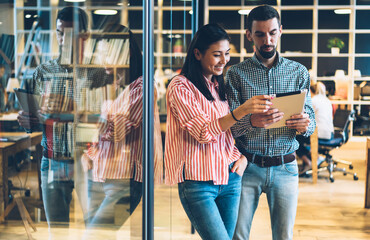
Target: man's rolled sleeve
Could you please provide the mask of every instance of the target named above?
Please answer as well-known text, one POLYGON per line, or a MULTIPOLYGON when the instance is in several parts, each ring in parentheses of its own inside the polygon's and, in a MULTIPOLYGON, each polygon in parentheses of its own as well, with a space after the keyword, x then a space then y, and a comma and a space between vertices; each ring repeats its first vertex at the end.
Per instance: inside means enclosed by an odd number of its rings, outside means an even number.
POLYGON ((313 134, 314 131, 316 126, 315 115, 314 110, 312 106, 312 103, 310 89, 310 79, 309 74, 306 68, 302 68, 301 75, 300 74, 302 85, 302 89, 307 89, 308 91, 305 101, 304 111, 309 115, 310 122, 308 128, 306 132, 305 132, 301 134, 305 137, 308 137, 313 134))
POLYGON ((251 129, 255 129, 254 128, 251 123, 251 115, 253 114, 249 114, 245 116, 235 124, 231 127, 231 130, 234 137, 235 138, 239 137, 246 134, 247 132, 253 130, 251 129))

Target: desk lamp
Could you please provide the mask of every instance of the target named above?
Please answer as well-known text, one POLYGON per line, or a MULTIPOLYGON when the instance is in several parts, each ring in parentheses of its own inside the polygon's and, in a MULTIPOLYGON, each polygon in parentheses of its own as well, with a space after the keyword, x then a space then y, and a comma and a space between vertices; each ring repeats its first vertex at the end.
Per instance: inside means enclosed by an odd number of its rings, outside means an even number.
POLYGON ((6 92, 9 93, 8 97, 8 101, 6 105, 6 111, 9 111, 14 110, 15 104, 15 97, 14 88, 18 88, 20 87, 19 82, 17 78, 9 78, 6 89, 6 92))

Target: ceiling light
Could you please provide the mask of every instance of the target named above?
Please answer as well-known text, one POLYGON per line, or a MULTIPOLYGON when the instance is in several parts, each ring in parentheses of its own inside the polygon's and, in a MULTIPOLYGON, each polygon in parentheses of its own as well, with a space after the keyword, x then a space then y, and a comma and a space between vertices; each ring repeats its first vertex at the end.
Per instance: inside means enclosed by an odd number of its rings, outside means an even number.
POLYGON ((96 10, 95 9, 94 14, 99 15, 113 15, 117 14, 117 10, 111 10, 107 9, 105 10, 96 10))
POLYGON ((249 14, 251 10, 243 9, 241 10, 240 10, 237 12, 241 15, 248 15, 249 14))
POLYGON ((166 37, 170 38, 174 38, 179 39, 177 38, 181 38, 183 37, 179 34, 174 34, 176 35, 172 34, 170 34, 166 37))
POLYGON ((337 14, 350 14, 351 13, 351 9, 337 9, 333 11, 337 14))
POLYGON ((25 18, 31 18, 31 14, 27 14, 26 13, 25 18))
POLYGON ((63 0, 66 2, 84 2, 87 0, 63 0))
POLYGON ((39 16, 35 14, 35 15, 32 16, 35 18, 37 18, 39 16))
POLYGON ((189 13, 191 16, 193 14, 193 10, 190 10, 189 13))

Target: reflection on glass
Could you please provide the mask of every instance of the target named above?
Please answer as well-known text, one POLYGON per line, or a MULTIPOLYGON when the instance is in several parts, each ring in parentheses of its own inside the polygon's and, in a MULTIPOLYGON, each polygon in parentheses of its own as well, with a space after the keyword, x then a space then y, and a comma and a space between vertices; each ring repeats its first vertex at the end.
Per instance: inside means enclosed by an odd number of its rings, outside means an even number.
MULTIPOLYGON (((58 50, 58 58, 46 62, 42 59, 31 80, 26 82, 26 90, 40 97, 41 111, 32 113, 21 111, 18 117, 20 125, 28 131, 43 131, 43 157, 41 163, 42 197, 47 221, 52 230, 51 240, 61 234, 52 227, 59 226, 69 227, 70 222, 86 225, 87 230, 84 237, 88 239, 96 226, 105 227, 116 230, 124 225, 129 227, 129 235, 141 236, 141 231, 136 229, 142 225, 140 200, 142 196, 142 145, 145 140, 142 135, 143 98, 142 53, 133 34, 127 27, 117 24, 119 17, 110 23, 111 18, 100 18, 100 26, 95 25, 95 29, 104 29, 89 31, 87 14, 79 8, 69 7, 59 11, 56 22, 57 29, 55 33, 58 50), (77 11, 78 20, 73 19, 74 11, 77 11), (81 204, 70 207, 72 202, 81 204), (131 216, 136 213, 136 220, 131 216)), ((155 113, 154 120, 155 180, 157 184, 163 181, 163 161, 162 144, 157 103, 153 103, 155 113)), ((45 40, 51 52, 52 48, 50 34, 45 40)))
MULTIPOLYGON (((33 75, 32 79, 28 85, 28 91, 41 96, 41 112, 29 112, 21 111, 18 117, 20 125, 29 131, 43 131, 43 137, 42 141, 43 151, 43 156, 41 162, 41 179, 42 195, 46 216, 49 226, 53 226, 57 224, 69 224, 70 205, 72 198, 72 193, 74 186, 74 152, 73 141, 74 137, 73 122, 73 115, 69 114, 72 110, 76 97, 74 93, 73 69, 69 64, 63 65, 62 63, 63 53, 68 48, 71 52, 73 46, 69 45, 72 39, 72 27, 78 27, 79 32, 87 32, 87 15, 83 10, 70 7, 59 10, 56 22, 57 40, 59 47, 59 58, 40 64, 33 75), (74 11, 78 14, 80 21, 73 22, 73 17, 74 11)), ((85 71, 76 72, 76 76, 82 79, 86 82, 91 82, 95 72, 88 73, 85 71)), ((72 54, 68 54, 70 61, 72 58, 72 54)), ((63 55, 66 61, 69 58, 65 55, 63 55)))
MULTIPOLYGON (((85 152, 81 158, 81 163, 89 178, 88 183, 87 213, 86 220, 87 226, 91 228, 96 226, 114 228, 120 228, 135 210, 141 200, 142 192, 142 155, 143 134, 142 129, 143 105, 142 54, 131 31, 122 25, 114 24, 107 24, 102 33, 95 43, 95 59, 97 63, 105 66, 105 72, 112 80, 101 86, 97 85, 95 92, 106 92, 106 99, 102 101, 99 120, 97 125, 98 133, 98 138, 85 152), (117 98, 112 97, 123 86, 128 84, 117 98), (124 66, 129 63, 129 69, 124 66)), ((163 169, 162 156, 162 149, 159 122, 158 108, 155 103, 155 115, 154 124, 155 138, 154 145, 155 153, 154 162, 156 183, 161 182, 163 169)))

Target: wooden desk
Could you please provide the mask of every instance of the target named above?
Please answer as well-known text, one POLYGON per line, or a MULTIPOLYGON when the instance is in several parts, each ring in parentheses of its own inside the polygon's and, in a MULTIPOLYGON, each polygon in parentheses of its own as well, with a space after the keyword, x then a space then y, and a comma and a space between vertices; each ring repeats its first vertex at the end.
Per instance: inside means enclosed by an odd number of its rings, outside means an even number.
POLYGON ((367 154, 366 171, 366 181, 365 198, 365 208, 370 208, 370 138, 367 138, 367 154))
MULTIPOLYGON (((16 136, 29 135, 29 137, 18 140, 14 142, 0 142, 0 214, 2 214, 7 205, 9 200, 8 193, 8 157, 26 149, 32 146, 36 146, 36 152, 37 154, 36 159, 38 168, 37 171, 40 172, 39 165, 42 152, 41 144, 42 136, 42 132, 37 132, 30 134, 23 132, 0 132, 0 138, 3 138, 7 136, 16 136)), ((39 178, 39 187, 41 181, 40 174, 38 174, 39 178)))

